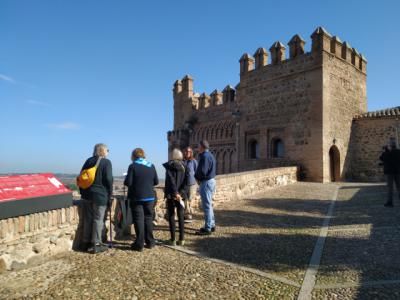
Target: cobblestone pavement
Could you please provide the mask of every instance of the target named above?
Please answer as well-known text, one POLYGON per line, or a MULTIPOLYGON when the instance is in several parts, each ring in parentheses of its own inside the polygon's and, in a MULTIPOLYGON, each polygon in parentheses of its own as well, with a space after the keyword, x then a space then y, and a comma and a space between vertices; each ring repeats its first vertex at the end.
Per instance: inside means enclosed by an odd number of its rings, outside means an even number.
MULTIPOLYGON (((400 241, 398 221, 400 217, 400 202, 395 203, 395 208, 384 208, 385 186, 379 185, 349 183, 337 185, 332 184, 297 183, 292 185, 273 189, 261 196, 234 202, 227 202, 219 205, 216 210, 217 230, 212 236, 202 237, 194 235, 194 231, 202 226, 201 215, 197 215, 194 222, 186 226, 186 244, 184 248, 157 247, 140 253, 128 251, 130 241, 119 241, 114 248, 106 253, 95 255, 74 252, 52 259, 41 265, 0 275, 0 299, 26 298, 63 299, 246 299, 297 299, 316 244, 321 232, 321 226, 327 214, 334 192, 339 189, 323 250, 319 268, 310 298, 317 299, 400 299, 400 268, 399 251, 400 241)), ((158 239, 165 240, 169 238, 168 226, 164 223, 157 227, 155 234, 158 239)))

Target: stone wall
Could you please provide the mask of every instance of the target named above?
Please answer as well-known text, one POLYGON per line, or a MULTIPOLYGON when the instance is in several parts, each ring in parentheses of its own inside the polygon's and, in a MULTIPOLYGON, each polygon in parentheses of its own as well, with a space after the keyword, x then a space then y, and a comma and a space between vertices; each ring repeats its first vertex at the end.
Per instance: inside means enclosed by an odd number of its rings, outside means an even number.
POLYGON ((366 72, 353 65, 350 59, 347 60, 334 53, 324 52, 323 59, 324 68, 323 81, 323 100, 325 105, 323 107, 323 159, 324 163, 323 178, 327 181, 331 180, 330 158, 329 153, 331 147, 336 147, 339 153, 337 165, 339 166, 336 181, 339 181, 348 170, 349 165, 348 163, 351 159, 351 155, 349 155, 349 147, 353 117, 366 112, 366 72))
MULTIPOLYGON (((298 173, 298 167, 280 167, 278 168, 274 168, 259 170, 235 173, 220 175, 216 176, 216 192, 214 196, 214 206, 218 206, 219 204, 227 201, 238 200, 250 196, 262 193, 269 189, 277 186, 281 186, 293 183, 297 181, 298 173)), ((160 202, 159 205, 160 208, 165 208, 165 204, 162 200, 164 196, 163 187, 160 186, 156 187, 157 196, 160 202)), ((195 208, 200 208, 200 196, 197 194, 194 205, 195 208)), ((159 214, 162 218, 163 213, 159 214)))
POLYGON ((7 270, 17 269, 29 263, 42 258, 47 255, 52 255, 69 250, 71 250, 74 236, 77 225, 79 221, 78 208, 74 206, 72 207, 59 209, 1 220, 0 221, 0 272, 7 270))
MULTIPOLYGON (((0 272, 7 270, 15 270, 40 260, 47 256, 71 250, 79 221, 79 206, 71 207, 23 216, 0 220, 0 272)), ((278 186, 286 185, 297 181, 297 167, 283 167, 281 168, 275 168, 222 175, 216 176, 216 192, 214 198, 214 205, 217 206, 223 202, 242 199, 246 197, 261 193, 271 188, 278 186)), ((163 187, 156 187, 159 204, 158 214, 160 218, 163 218, 165 205, 163 198, 163 187)), ((197 199, 194 204, 194 208, 198 208, 200 203, 198 194, 197 199)), ((107 227, 110 222, 106 222, 107 227)), ((112 234, 116 234, 115 229, 112 234)), ((113 202, 115 207, 116 201, 113 202)))
POLYGON ((348 179, 360 181, 384 181, 383 167, 379 165, 379 157, 382 152, 382 147, 388 144, 390 138, 396 138, 400 139, 400 116, 388 116, 384 117, 369 117, 359 118, 354 120, 350 145, 350 154, 352 158, 346 175, 348 179))
POLYGON ((288 185, 297 181, 297 167, 283 167, 279 168, 275 168, 252 171, 220 175, 216 177, 216 192, 214 198, 214 202, 216 206, 223 202, 242 199, 254 195, 262 193, 271 188, 278 186, 288 185))

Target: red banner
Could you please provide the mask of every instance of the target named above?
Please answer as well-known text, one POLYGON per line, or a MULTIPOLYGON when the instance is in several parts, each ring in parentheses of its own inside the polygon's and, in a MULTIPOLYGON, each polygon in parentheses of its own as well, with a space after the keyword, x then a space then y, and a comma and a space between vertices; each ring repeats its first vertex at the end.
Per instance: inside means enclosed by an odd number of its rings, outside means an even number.
POLYGON ((0 202, 16 200, 61 194, 70 193, 72 192, 51 173, 46 173, 44 174, 32 174, 20 175, 4 176, 0 176, 0 202))

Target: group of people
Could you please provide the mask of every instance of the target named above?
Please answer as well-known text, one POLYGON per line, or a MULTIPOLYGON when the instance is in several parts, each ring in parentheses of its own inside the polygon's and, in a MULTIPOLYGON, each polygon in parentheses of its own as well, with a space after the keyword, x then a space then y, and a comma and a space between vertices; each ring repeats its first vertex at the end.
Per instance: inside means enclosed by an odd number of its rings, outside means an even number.
MULTIPOLYGON (((182 247, 185 243, 184 223, 192 221, 192 205, 198 189, 201 199, 201 203, 204 214, 204 226, 197 231, 196 235, 209 235, 216 230, 212 201, 215 190, 216 162, 214 157, 209 150, 209 143, 205 139, 199 143, 199 151, 198 162, 193 155, 193 149, 189 147, 185 148, 183 153, 178 149, 173 149, 171 153, 171 159, 162 165, 166 170, 164 196, 166 200, 167 216, 170 232, 170 239, 167 243, 174 246, 178 244, 182 247), (175 233, 176 229, 175 220, 176 214, 178 218, 179 230, 179 239, 176 240, 175 233)), ((105 252, 109 248, 103 243, 106 239, 104 235, 106 212, 111 207, 113 190, 112 162, 107 158, 109 151, 105 144, 96 144, 92 156, 86 160, 81 171, 96 167, 94 181, 87 189, 80 188, 83 206, 83 232, 81 250, 93 253, 105 252)), ((157 198, 154 187, 160 183, 155 166, 147 160, 144 150, 140 148, 133 149, 131 158, 132 162, 129 166, 124 182, 128 190, 127 196, 131 209, 136 238, 130 248, 135 251, 142 251, 144 247, 151 249, 155 246, 155 239, 153 233, 154 205, 157 198)))
POLYGON ((382 160, 383 170, 386 177, 388 192, 387 202, 383 205, 386 207, 393 207, 393 191, 395 184, 399 195, 399 201, 400 199, 400 149, 397 148, 397 144, 395 139, 391 138, 388 146, 383 146, 383 152, 380 157, 381 162, 382 160))

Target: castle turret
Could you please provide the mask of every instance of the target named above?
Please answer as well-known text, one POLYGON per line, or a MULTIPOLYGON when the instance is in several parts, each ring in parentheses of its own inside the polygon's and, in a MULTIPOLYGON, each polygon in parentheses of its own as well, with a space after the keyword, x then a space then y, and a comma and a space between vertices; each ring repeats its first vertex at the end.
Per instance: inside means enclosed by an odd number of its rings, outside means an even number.
POLYGON ((173 87, 173 91, 174 95, 176 95, 180 93, 181 91, 182 93, 182 84, 181 80, 176 80, 173 87))
POLYGON ((271 63, 273 64, 277 64, 285 60, 285 50, 286 48, 281 42, 277 41, 269 49, 271 53, 271 63))
POLYGON ((366 70, 367 60, 364 55, 360 54, 359 66, 358 66, 361 71, 365 73, 366 73, 366 70))
POLYGON ((191 97, 193 94, 193 79, 190 75, 186 75, 182 80, 182 91, 187 97, 191 97))
POLYGON ((216 106, 219 105, 223 104, 223 93, 220 92, 216 89, 210 94, 211 98, 212 105, 216 106))
POLYGON ((305 41, 297 34, 292 37, 292 38, 288 43, 289 46, 290 58, 293 58, 297 56, 301 55, 305 53, 304 49, 305 41))
POLYGON ((326 51, 330 52, 331 46, 331 42, 332 36, 322 27, 318 27, 313 33, 311 36, 312 42, 312 52, 317 52, 326 51))
POLYGON ((228 85, 224 88, 223 93, 223 102, 226 103, 233 102, 235 99, 235 89, 230 85, 228 85))
POLYGON ((250 55, 248 53, 244 53, 246 54, 243 54, 239 61, 240 63, 240 73, 241 75, 253 70, 254 68, 254 58, 250 55))
POLYGON ((355 67, 359 68, 360 55, 356 49, 354 48, 352 48, 351 62, 355 67))
POLYGON ((255 60, 255 69, 258 69, 268 64, 268 53, 265 48, 259 47, 254 54, 255 60))
POLYGON ((335 36, 331 39, 331 53, 335 54, 337 57, 341 57, 342 46, 343 42, 341 41, 339 37, 335 36))
POLYGON ((347 42, 345 41, 342 46, 342 58, 348 62, 351 63, 352 57, 352 53, 353 51, 351 45, 347 42))
POLYGON ((202 93, 199 98, 200 103, 199 108, 201 109, 208 108, 211 104, 211 100, 210 96, 206 93, 202 93))

